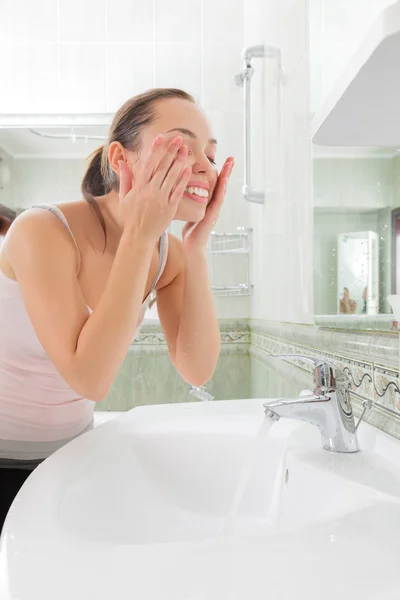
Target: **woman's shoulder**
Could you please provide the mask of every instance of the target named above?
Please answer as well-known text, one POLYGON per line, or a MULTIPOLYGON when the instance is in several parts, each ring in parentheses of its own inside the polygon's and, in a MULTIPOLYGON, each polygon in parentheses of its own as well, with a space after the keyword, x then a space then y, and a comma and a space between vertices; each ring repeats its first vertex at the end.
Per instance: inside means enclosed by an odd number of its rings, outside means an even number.
POLYGON ((10 228, 5 239, 2 250, 2 260, 7 261, 12 268, 15 262, 28 259, 35 260, 35 257, 45 257, 50 251, 52 255, 57 255, 60 259, 71 260, 75 260, 75 247, 69 235, 64 226, 59 219, 54 218, 50 211, 32 207, 23 212, 15 219, 10 228))

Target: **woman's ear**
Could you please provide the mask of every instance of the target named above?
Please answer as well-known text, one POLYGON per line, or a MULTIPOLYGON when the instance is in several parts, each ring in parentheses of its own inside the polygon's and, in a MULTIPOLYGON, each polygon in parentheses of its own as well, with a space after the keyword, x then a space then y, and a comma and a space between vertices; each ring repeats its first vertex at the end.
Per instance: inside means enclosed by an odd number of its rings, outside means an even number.
POLYGON ((119 177, 120 174, 119 161, 127 162, 127 151, 119 142, 115 141, 110 144, 108 151, 108 157, 109 163, 111 167, 115 174, 119 177))

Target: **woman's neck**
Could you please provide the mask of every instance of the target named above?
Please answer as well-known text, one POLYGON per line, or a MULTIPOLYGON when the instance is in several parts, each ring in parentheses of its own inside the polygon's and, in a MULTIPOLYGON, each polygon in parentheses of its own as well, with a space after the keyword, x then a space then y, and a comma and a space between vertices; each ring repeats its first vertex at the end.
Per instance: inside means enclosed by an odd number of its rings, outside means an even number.
POLYGON ((113 237, 120 238, 123 232, 123 224, 120 215, 120 202, 118 193, 115 191, 111 191, 111 192, 101 197, 95 198, 100 208, 108 230, 113 237))

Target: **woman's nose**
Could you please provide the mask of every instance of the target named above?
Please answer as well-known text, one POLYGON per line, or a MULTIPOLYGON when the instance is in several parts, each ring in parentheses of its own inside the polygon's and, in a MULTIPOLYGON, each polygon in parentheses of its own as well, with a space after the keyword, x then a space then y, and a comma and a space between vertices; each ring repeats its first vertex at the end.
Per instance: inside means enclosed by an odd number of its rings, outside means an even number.
POLYGON ((194 163, 192 167, 192 172, 195 173, 208 173, 212 170, 212 166, 208 158, 206 157, 195 157, 195 159, 194 163))

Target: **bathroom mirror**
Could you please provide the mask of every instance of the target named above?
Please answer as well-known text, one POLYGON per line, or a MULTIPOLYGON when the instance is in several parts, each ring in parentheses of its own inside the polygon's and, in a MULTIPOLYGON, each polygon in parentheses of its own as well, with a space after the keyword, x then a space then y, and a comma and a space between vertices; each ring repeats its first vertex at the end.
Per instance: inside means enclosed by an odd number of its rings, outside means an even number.
MULTIPOLYGON (((113 114, 93 114, 83 115, 41 115, 4 118, 2 124, 0 116, 0 207, 5 216, 0 213, 0 221, 7 219, 7 209, 17 214, 35 204, 59 203, 68 202, 81 198, 80 186, 89 155, 107 139, 108 130, 113 114)), ((251 230, 249 226, 249 210, 241 194, 242 179, 241 158, 241 112, 232 113, 231 123, 214 111, 209 116, 218 141, 217 168, 221 168, 225 157, 233 153, 237 158, 238 166, 230 182, 225 202, 214 233, 209 240, 209 258, 210 274, 219 318, 229 318, 248 317, 252 287, 250 279, 250 256, 251 230), (229 125, 231 134, 226 133, 229 125)), ((169 227, 170 232, 180 237, 183 224, 174 220, 169 227)), ((146 315, 149 320, 158 319, 157 306, 152 301, 146 315)), ((239 100, 242 92, 235 90, 239 100)), ((0 227, 0 243, 2 238, 2 231, 0 227)))
POLYGON ((400 291, 400 220, 400 154, 397 148, 350 148, 322 147, 314 145, 313 152, 314 251, 314 302, 316 323, 325 326, 382 329, 393 328, 393 316, 387 297, 400 291))

